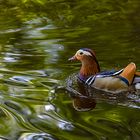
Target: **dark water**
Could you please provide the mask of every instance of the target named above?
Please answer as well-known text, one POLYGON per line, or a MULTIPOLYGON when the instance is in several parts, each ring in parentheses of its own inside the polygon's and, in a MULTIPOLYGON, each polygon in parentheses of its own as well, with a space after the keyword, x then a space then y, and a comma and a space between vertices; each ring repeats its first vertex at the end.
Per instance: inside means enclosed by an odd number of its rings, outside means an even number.
POLYGON ((105 94, 95 99, 87 99, 86 101, 91 103, 88 107, 94 107, 93 110, 81 112, 76 110, 73 105, 81 105, 86 104, 84 97, 81 97, 81 101, 77 102, 70 97, 69 92, 67 92, 66 87, 68 77, 79 70, 80 63, 69 63, 67 60, 80 48, 87 47, 95 50, 102 69, 122 68, 132 61, 136 63, 139 71, 140 69, 139 52, 140 40, 140 2, 137 0, 126 0, 118 1, 104 0, 100 1, 90 0, 65 0, 48 1, 38 0, 33 1, 29 0, 1 0, 0 3, 0 140, 8 140, 81 140, 140 140, 140 104, 139 95, 129 95, 129 99, 122 97, 118 101, 116 97, 111 97, 105 94))

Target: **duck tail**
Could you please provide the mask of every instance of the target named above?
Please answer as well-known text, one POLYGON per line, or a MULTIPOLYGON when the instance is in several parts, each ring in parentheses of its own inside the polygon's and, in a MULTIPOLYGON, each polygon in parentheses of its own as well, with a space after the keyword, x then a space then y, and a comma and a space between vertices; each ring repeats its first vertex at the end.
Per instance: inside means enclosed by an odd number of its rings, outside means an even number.
POLYGON ((135 74, 135 76, 140 76, 140 72, 136 71, 135 74))

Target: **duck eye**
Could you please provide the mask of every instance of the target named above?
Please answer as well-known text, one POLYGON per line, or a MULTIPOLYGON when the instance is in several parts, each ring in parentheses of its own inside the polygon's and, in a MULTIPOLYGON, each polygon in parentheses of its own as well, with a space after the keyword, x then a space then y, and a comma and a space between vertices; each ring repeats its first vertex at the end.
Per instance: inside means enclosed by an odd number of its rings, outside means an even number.
POLYGON ((83 55, 83 52, 78 53, 81 55, 83 55))

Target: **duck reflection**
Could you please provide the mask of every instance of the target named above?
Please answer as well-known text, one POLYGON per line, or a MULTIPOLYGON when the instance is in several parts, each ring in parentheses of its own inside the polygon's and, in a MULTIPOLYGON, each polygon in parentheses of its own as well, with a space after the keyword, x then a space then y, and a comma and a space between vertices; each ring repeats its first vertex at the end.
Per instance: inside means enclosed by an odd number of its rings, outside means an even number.
MULTIPOLYGON (((78 80, 77 81, 77 88, 76 90, 71 87, 73 86, 68 85, 67 88, 67 89, 69 92, 72 99, 73 105, 74 108, 78 111, 88 111, 94 109, 96 106, 96 100, 92 97, 90 96, 90 92, 88 90, 85 85, 78 80)), ((67 83, 69 84, 71 83, 72 84, 69 80, 70 83, 67 83)))

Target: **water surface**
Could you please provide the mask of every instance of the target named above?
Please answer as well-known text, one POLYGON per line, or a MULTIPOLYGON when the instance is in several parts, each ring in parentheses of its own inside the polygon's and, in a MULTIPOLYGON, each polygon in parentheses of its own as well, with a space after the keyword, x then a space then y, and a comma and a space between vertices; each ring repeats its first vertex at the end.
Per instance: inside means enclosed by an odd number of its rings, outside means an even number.
POLYGON ((5 140, 89 140, 140 140, 140 110, 139 95, 135 94, 130 95, 125 98, 125 96, 118 99, 104 94, 93 100, 87 99, 91 102, 92 110, 88 111, 77 111, 75 105, 84 104, 85 100, 83 96, 81 102, 75 102, 68 91, 66 90, 66 86, 69 76, 79 71, 80 63, 69 63, 67 60, 80 48, 87 47, 95 50, 102 70, 115 68, 119 69, 125 67, 131 60, 137 64, 137 69, 140 70, 139 56, 140 34, 140 15, 139 11, 140 7, 140 2, 136 0, 128 0, 117 1, 105 0, 101 1, 87 0, 80 1, 66 0, 47 1, 39 0, 32 1, 30 0, 23 0, 19 1, 15 0, 0 1, 0 115, 0 139, 5 140))

